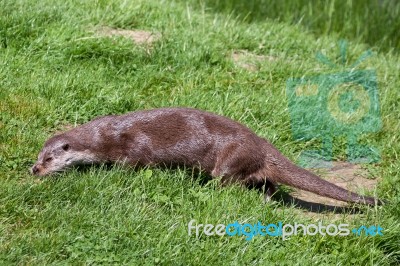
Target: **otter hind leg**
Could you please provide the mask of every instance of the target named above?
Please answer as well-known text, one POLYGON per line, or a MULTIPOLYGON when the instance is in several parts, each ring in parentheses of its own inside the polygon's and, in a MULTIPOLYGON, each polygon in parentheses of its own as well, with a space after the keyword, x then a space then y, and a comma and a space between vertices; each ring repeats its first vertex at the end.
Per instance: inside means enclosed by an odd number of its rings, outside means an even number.
POLYGON ((264 188, 264 198, 265 202, 269 202, 272 198, 274 194, 275 194, 277 190, 275 185, 271 182, 270 181, 266 181, 264 188))
POLYGON ((250 176, 244 180, 245 185, 249 188, 252 189, 256 189, 263 192, 264 196, 265 202, 269 202, 277 190, 275 184, 272 182, 266 179, 262 179, 254 177, 255 176, 250 176))

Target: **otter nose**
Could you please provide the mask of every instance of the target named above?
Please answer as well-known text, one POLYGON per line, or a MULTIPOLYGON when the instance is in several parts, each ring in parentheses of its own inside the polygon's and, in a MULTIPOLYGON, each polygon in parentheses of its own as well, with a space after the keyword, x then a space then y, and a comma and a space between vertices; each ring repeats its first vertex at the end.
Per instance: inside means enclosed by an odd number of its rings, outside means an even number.
POLYGON ((36 175, 39 171, 39 169, 35 164, 31 169, 32 174, 36 175))

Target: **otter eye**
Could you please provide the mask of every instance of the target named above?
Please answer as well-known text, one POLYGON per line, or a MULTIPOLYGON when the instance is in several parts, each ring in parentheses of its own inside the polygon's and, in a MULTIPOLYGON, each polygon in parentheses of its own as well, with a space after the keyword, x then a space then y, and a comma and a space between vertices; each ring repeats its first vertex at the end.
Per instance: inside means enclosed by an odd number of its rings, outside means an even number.
POLYGON ((54 159, 51 157, 49 157, 45 159, 45 162, 50 162, 54 159))
POLYGON ((64 144, 62 147, 62 148, 64 151, 68 151, 70 149, 70 145, 68 144, 64 144))

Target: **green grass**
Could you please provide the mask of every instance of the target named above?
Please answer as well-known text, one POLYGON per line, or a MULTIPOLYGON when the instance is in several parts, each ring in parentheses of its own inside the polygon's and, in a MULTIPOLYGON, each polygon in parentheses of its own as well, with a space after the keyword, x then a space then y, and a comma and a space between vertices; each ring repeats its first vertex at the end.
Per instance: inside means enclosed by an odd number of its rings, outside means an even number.
MULTIPOLYGON (((188 3, 169 1, 65 1, 0 1, 0 261, 4 264, 40 265, 45 264, 179 264, 184 265, 257 264, 302 265, 319 264, 388 265, 400 262, 400 189, 400 164, 398 159, 400 147, 400 98, 399 57, 391 53, 379 53, 361 64, 360 68, 375 68, 378 76, 383 127, 381 133, 364 135, 361 140, 381 148, 382 162, 368 167, 379 178, 378 195, 391 201, 386 206, 377 208, 365 207, 360 215, 341 214, 334 223, 346 222, 354 226, 379 224, 385 229, 382 237, 346 237, 298 236, 286 241, 271 237, 256 237, 249 242, 242 237, 188 237, 187 224, 193 218, 200 223, 261 222, 268 223, 316 223, 320 221, 301 212, 295 206, 285 206, 279 202, 264 204, 261 193, 236 187, 221 188, 213 182, 204 184, 201 178, 183 170, 133 170, 117 167, 93 167, 83 171, 74 170, 56 178, 46 178, 40 181, 27 173, 45 140, 67 125, 84 123, 99 115, 116 114, 142 109, 166 106, 188 106, 204 109, 228 116, 247 125, 260 135, 268 139, 288 157, 295 161, 302 150, 318 146, 318 141, 303 142, 292 139, 285 88, 287 78, 335 71, 315 61, 315 53, 320 50, 333 60, 339 60, 336 36, 318 37, 306 32, 300 27, 268 20, 244 21, 228 14, 218 13, 194 1, 188 3), (136 45, 127 39, 96 37, 93 29, 99 25, 161 32, 163 37, 150 48, 136 45), (259 71, 251 72, 236 66, 230 59, 231 51, 244 49, 258 55, 271 56, 275 59, 259 62, 259 71)), ((348 61, 352 62, 370 47, 355 41, 349 43, 348 61)), ((345 142, 340 140, 334 143, 336 160, 345 160, 345 142)), ((333 220, 327 215, 319 219, 326 224, 333 220)))
POLYGON ((339 37, 363 42, 383 51, 394 51, 398 53, 400 48, 400 33, 398 29, 400 26, 400 21, 398 18, 400 14, 400 4, 398 1, 384 0, 334 0, 329 2, 322 0, 314 0, 310 1, 306 0, 291 1, 277 0, 250 0, 246 1, 236 0, 202 0, 198 2, 215 11, 234 15, 247 22, 262 21, 268 18, 276 20, 300 25, 309 31, 317 35, 325 34, 329 35, 334 34, 339 37))

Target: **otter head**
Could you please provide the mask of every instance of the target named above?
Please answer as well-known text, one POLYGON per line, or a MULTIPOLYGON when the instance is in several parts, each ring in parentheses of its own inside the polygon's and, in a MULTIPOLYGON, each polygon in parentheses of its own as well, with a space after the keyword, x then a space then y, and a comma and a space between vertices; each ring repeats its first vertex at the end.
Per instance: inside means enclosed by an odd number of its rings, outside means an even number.
POLYGON ((62 135, 57 135, 49 139, 45 144, 38 156, 38 159, 31 169, 31 173, 34 175, 43 176, 53 173, 57 172, 61 172, 65 170, 74 165, 94 162, 94 156, 87 152, 89 151, 84 149, 75 141, 61 134, 62 135))

